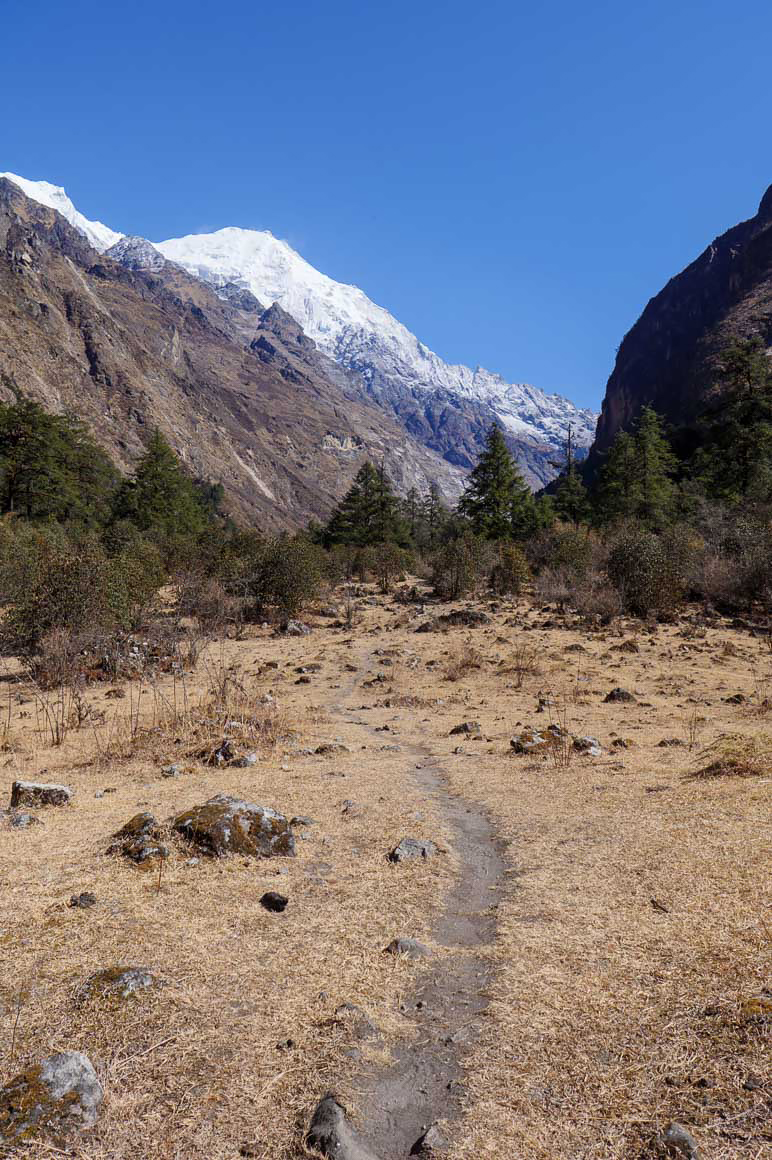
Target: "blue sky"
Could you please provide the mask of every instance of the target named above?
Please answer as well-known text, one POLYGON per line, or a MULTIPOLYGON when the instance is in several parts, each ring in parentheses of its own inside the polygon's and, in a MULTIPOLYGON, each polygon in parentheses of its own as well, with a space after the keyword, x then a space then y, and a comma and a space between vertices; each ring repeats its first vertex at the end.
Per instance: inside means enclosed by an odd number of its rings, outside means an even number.
POLYGON ((770 160, 772 5, 755 0, 730 4, 713 0, 543 0, 538 4, 516 0, 282 0, 134 0, 130 5, 78 0, 1 0, 4 112, 0 125, 0 168, 63 185, 81 211, 123 231, 157 239, 232 225, 272 229, 327 274, 360 285, 446 359, 480 365, 597 407, 619 342, 650 297, 722 230, 753 213, 772 176, 770 160))

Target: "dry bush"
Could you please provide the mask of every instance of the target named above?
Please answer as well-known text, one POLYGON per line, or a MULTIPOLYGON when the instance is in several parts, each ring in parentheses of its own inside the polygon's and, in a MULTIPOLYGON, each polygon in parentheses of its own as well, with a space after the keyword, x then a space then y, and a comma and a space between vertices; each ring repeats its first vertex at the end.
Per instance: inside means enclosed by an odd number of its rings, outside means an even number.
POLYGON ((574 574, 566 567, 562 566, 554 568, 549 567, 543 570, 537 577, 534 584, 534 591, 537 598, 542 604, 555 604, 561 613, 567 604, 571 603, 575 592, 576 583, 574 574))
POLYGON ((571 602, 578 613, 587 620, 607 624, 620 616, 623 611, 623 603, 619 593, 603 574, 591 569, 576 585, 571 602))
POLYGON ((538 660, 539 654, 538 649, 526 640, 518 640, 514 644, 511 656, 502 663, 502 672, 509 674, 513 674, 515 678, 515 689, 522 689, 525 678, 537 675, 541 672, 538 660))
POLYGON ((709 779, 725 777, 754 777, 767 776, 772 768, 772 737, 765 733, 748 736, 739 734, 724 734, 702 751, 702 760, 706 763, 688 776, 694 779, 709 779))
POLYGON ((219 579, 196 572, 188 572, 178 575, 176 582, 178 601, 178 612, 182 617, 195 619, 203 633, 213 638, 225 635, 231 626, 238 626, 243 618, 242 614, 243 602, 238 598, 228 593, 224 585, 219 579))
POLYGON ((468 644, 463 644, 451 652, 443 667, 443 679, 452 682, 460 680, 471 672, 482 668, 484 661, 482 654, 472 646, 468 644))

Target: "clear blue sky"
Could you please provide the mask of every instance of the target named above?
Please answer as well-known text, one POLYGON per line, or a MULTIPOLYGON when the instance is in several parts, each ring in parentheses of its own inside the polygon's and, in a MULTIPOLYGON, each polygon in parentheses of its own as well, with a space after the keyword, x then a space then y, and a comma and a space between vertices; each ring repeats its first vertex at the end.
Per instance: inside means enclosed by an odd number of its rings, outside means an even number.
POLYGON ((540 0, 380 0, 133 0, 128 4, 92 0, 0 0, 4 108, 0 128, 0 168, 63 185, 83 212, 123 231, 158 239, 234 224, 268 229, 289 241, 313 264, 339 280, 357 283, 445 358, 486 367, 597 406, 618 344, 650 296, 724 228, 753 213, 772 175, 770 159, 772 9, 767 0, 540 0))

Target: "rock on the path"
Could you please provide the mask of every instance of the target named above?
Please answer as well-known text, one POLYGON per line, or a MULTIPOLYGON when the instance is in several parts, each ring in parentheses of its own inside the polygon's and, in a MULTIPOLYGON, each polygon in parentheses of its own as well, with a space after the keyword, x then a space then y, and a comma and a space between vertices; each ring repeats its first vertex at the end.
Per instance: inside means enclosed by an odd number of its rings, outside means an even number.
POLYGON ((332 1094, 327 1094, 322 1098, 313 1115, 306 1141, 307 1145, 320 1151, 322 1155, 340 1160, 376 1160, 375 1156, 360 1139, 348 1121, 344 1108, 332 1094))
POLYGON ((155 817, 150 812, 143 812, 136 815, 112 836, 113 841, 106 853, 121 855, 140 865, 167 858, 169 853, 168 848, 159 841, 159 829, 155 817))
POLYGON ((91 1061, 82 1052, 68 1051, 53 1055, 16 1076, 0 1090, 0 1143, 8 1145, 19 1144, 43 1133, 61 1136, 78 1130, 91 1128, 96 1122, 103 1097, 103 1092, 91 1061))
POLYGON ((654 1142, 659 1154, 664 1157, 673 1157, 679 1160, 700 1160, 700 1152, 696 1141, 689 1131, 682 1125, 672 1121, 664 1131, 657 1134, 654 1142))
POLYGON ((411 960, 415 960, 431 956, 431 950, 413 938, 399 937, 392 940, 384 949, 384 953, 394 956, 403 956, 411 960))
POLYGON ((433 1125, 416 1140, 410 1151, 411 1156, 431 1157, 445 1154, 449 1149, 449 1143, 436 1125, 433 1125))
POLYGON ((288 818, 274 810, 224 794, 219 794, 206 802, 176 816, 171 823, 173 829, 203 853, 217 857, 232 853, 260 857, 280 855, 295 856, 295 840, 288 818))
POLYGON ((260 899, 261 906, 270 911, 276 913, 282 913, 287 907, 289 900, 286 896, 274 891, 268 891, 260 899))
POLYGON ((310 627, 303 622, 296 620, 288 620, 282 624, 280 630, 284 635, 291 636, 302 636, 309 635, 311 631, 310 627))
POLYGON ((64 785, 29 782, 17 780, 13 782, 11 791, 10 808, 13 809, 22 806, 34 807, 39 806, 62 806, 70 803, 73 796, 72 789, 64 785))
POLYGON ((437 846, 431 841, 405 837, 391 851, 388 856, 389 861, 397 863, 421 858, 427 860, 437 852, 437 846))
POLYGON ((476 721, 467 721, 454 726, 450 731, 449 736, 460 735, 466 735, 477 734, 481 732, 481 724, 476 721))
POLYGON ((96 998, 126 1000, 144 991, 148 991, 160 985, 158 980, 148 967, 141 966, 115 966, 95 972, 87 978, 80 989, 79 995, 82 1000, 88 1000, 96 998))
POLYGON ((608 693, 604 699, 604 703, 632 703, 636 701, 635 695, 620 687, 616 687, 608 693))

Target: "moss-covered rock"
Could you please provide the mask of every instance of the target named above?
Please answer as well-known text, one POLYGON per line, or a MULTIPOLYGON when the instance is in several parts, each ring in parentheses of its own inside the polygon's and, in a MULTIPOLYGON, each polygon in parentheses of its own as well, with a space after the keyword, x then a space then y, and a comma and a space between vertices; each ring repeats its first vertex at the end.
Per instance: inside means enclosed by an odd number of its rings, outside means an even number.
POLYGON ((171 823, 172 829, 203 853, 213 856, 221 856, 231 853, 262 857, 278 855, 295 856, 295 840, 288 819, 274 810, 227 795, 220 794, 206 802, 176 816, 171 823))
POLYGON ((96 972, 89 976, 80 988, 79 997, 82 1001, 99 998, 103 999, 126 1000, 160 985, 157 979, 148 967, 140 966, 113 966, 96 972))
POLYGON ((43 1134, 56 1138, 65 1137, 76 1131, 91 1128, 96 1122, 103 1097, 102 1089, 90 1060, 81 1052, 72 1051, 55 1054, 14 1077, 0 1092, 0 1143, 7 1145, 19 1144, 43 1134))
POLYGON ((159 841, 160 831, 154 816, 148 812, 143 812, 136 815, 112 836, 113 840, 107 851, 108 854, 122 855, 140 865, 146 865, 168 857, 168 848, 159 841))

